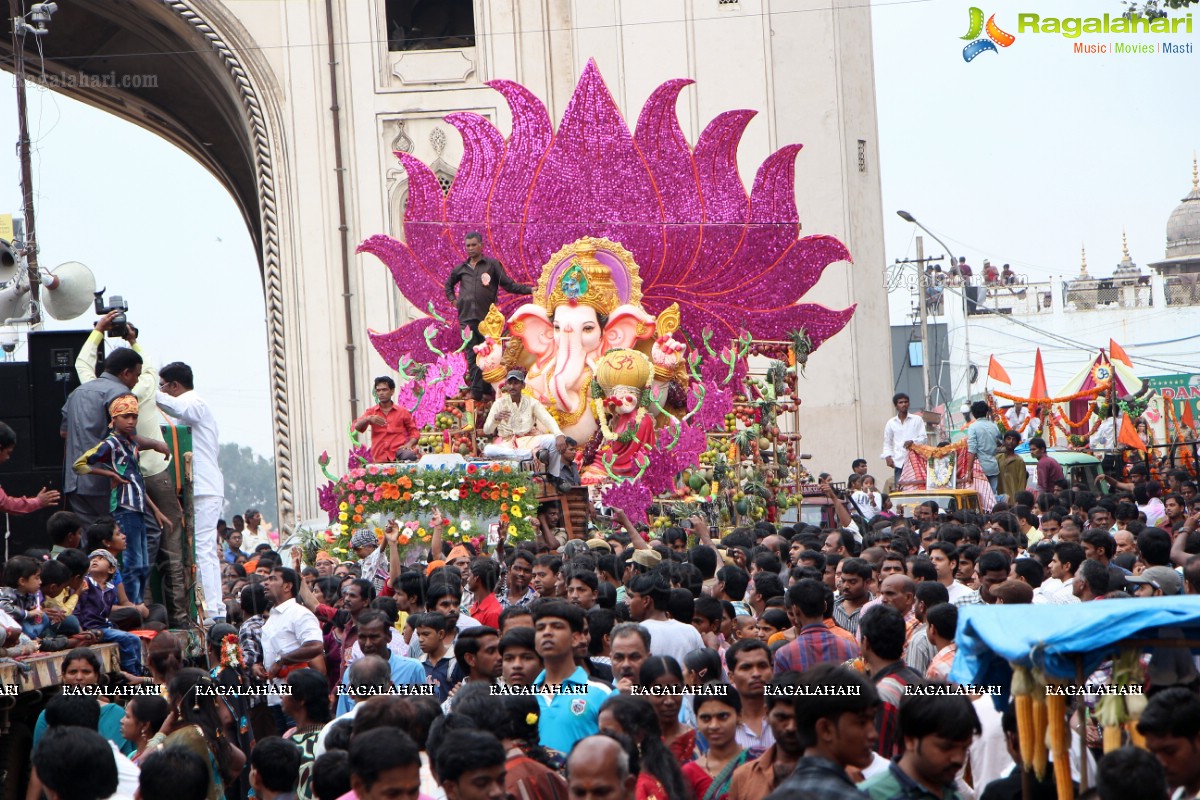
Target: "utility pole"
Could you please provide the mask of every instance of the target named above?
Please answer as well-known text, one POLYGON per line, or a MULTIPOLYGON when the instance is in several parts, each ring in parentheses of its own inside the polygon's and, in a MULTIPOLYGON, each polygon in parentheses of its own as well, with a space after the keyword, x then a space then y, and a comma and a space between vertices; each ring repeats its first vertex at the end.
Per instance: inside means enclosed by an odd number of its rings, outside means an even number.
POLYGON ((37 256, 38 251, 35 224, 29 130, 28 129, 24 47, 26 31, 33 31, 35 36, 40 34, 25 23, 22 13, 22 0, 9 0, 14 67, 13 71, 17 98, 17 112, 19 132, 18 145, 23 200, 24 232, 22 252, 27 267, 31 306, 29 322, 32 327, 37 327, 41 321, 40 291, 41 285, 37 256))
POLYGON ((916 236, 916 251, 917 257, 919 326, 922 345, 922 370, 924 398, 922 410, 930 410, 929 350, 929 341, 927 319, 927 288, 925 262, 923 248, 923 237, 916 236))
POLYGON ((939 256, 926 259, 923 250, 923 237, 916 236, 916 259, 897 260, 896 264, 915 264, 917 268, 918 310, 920 337, 922 344, 922 373, 924 397, 922 410, 929 410, 931 406, 929 339, 927 316, 927 293, 926 266, 931 263, 941 261, 944 256, 939 256))

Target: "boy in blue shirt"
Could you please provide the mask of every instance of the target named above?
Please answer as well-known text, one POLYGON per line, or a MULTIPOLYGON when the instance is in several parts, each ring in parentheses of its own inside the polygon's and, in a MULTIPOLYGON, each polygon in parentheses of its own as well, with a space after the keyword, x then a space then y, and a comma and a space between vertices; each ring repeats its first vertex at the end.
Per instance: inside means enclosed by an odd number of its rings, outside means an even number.
POLYGON ((76 615, 82 628, 86 631, 95 631, 102 642, 114 642, 118 645, 122 670, 136 676, 142 675, 141 654, 141 640, 133 634, 117 629, 112 623, 109 617, 117 598, 116 588, 110 580, 117 570, 117 558, 106 550, 100 549, 89 553, 89 568, 76 609, 76 615))

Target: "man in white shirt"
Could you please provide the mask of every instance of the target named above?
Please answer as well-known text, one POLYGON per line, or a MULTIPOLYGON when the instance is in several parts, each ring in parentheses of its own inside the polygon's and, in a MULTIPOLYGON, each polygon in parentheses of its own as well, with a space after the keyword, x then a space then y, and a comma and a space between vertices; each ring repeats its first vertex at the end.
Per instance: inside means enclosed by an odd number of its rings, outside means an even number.
POLYGON ((628 586, 627 595, 631 620, 641 624, 651 635, 650 652, 651 656, 671 656, 682 666, 686 655, 705 646, 702 638, 694 626, 670 619, 667 610, 671 589, 660 575, 645 574, 635 577, 628 586))
POLYGON ((898 413, 885 424, 882 455, 888 466, 894 468, 894 480, 898 485, 903 466, 907 458, 907 444, 926 444, 926 434, 924 421, 919 417, 909 415, 910 398, 906 393, 898 393, 893 396, 893 405, 898 413))
POLYGON ((225 612, 222 591, 217 525, 224 503, 224 481, 218 464, 219 432, 215 418, 206 403, 194 391, 192 368, 181 362, 173 362, 161 368, 159 390, 156 398, 158 406, 170 416, 190 426, 192 434, 194 510, 195 514, 195 558, 204 597, 205 626, 224 620, 225 612))
POLYGON ((1114 450, 1118 442, 1118 429, 1115 417, 1111 415, 1100 423, 1096 431, 1089 437, 1089 444, 1092 452, 1114 450))
POLYGON ((1076 573, 1085 559, 1085 554, 1082 546, 1074 542, 1060 542, 1055 545, 1055 551, 1049 566, 1051 578, 1061 582, 1057 588, 1048 591, 1047 595, 1048 603, 1056 605, 1066 605, 1080 602, 1080 598, 1074 594, 1074 585, 1076 581, 1076 573))
POLYGON ((1005 410, 1005 421, 1008 428, 1014 430, 1019 430, 1023 424, 1025 429, 1020 430, 1021 440, 1023 442, 1038 435, 1040 425, 1037 419, 1031 420, 1028 425, 1025 425, 1030 416, 1029 412, 1022 403, 1016 403, 1005 410))
MULTIPOLYGON (((164 455, 150 448, 141 448, 138 460, 147 496, 170 522, 170 530, 162 531, 153 513, 147 508, 144 518, 147 536, 147 557, 149 565, 157 565, 163 579, 164 601, 172 628, 188 628, 186 585, 182 559, 182 510, 177 495, 173 469, 164 455)), ((136 431, 139 436, 154 441, 165 441, 161 428, 163 417, 158 410, 156 400, 159 378, 152 361, 138 341, 138 328, 128 323, 125 338, 132 350, 143 356, 143 368, 132 390, 138 401, 139 415, 136 431)), ((119 311, 113 311, 100 318, 80 351, 75 363, 75 368, 81 384, 94 380, 99 348, 119 311)), ((129 598, 135 603, 148 602, 148 589, 145 598, 129 598)))
POLYGON ((523 394, 526 375, 520 370, 515 369, 508 372, 502 392, 493 403, 483 427, 483 432, 488 435, 496 434, 496 441, 485 446, 483 452, 487 457, 521 460, 530 459, 535 451, 545 448, 549 456, 548 469, 551 475, 557 475, 563 466, 561 453, 565 448, 565 437, 554 419, 534 397, 523 394), (536 433, 540 427, 542 434, 536 433))
MULTIPOLYGON (((273 604, 261 633, 263 661, 252 668, 254 676, 261 680, 270 679, 275 686, 283 686, 286 682, 280 673, 286 668, 301 668, 324 653, 322 633, 318 618, 309 610, 294 599, 300 587, 300 577, 291 568, 277 567, 263 581, 265 589, 273 604)), ((268 701, 282 734, 284 720, 279 693, 268 694, 268 701)))
POLYGON ((274 548, 274 544, 269 537, 266 530, 260 530, 262 519, 261 514, 256 508, 246 509, 243 516, 244 526, 242 533, 243 541, 241 549, 248 553, 253 553, 260 544, 266 544, 274 548))

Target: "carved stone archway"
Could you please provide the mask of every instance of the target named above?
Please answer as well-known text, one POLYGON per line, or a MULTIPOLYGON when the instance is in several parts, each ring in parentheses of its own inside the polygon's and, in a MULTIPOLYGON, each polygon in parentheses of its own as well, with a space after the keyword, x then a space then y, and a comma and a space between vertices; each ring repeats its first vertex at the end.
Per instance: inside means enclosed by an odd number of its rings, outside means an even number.
MULTIPOLYGON (((284 282, 277 186, 286 167, 278 109, 279 87, 245 28, 218 3, 201 0, 73 0, 54 16, 51 33, 42 40, 44 58, 27 56, 28 62, 45 68, 46 83, 57 91, 148 129, 194 156, 228 189, 241 210, 257 250, 264 287, 270 368, 272 419, 280 524, 289 525, 296 519, 293 486, 293 440, 288 408, 288 369, 285 336, 284 282)), ((0 35, 0 70, 13 71, 11 38, 0 35)))

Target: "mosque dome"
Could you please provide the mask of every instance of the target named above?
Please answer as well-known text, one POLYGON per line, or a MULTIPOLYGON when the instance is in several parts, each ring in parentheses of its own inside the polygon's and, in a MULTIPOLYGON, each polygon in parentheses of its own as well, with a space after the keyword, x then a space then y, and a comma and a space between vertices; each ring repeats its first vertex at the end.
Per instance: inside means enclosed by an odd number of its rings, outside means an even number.
POLYGON ((1166 235, 1167 243, 1165 257, 1169 259, 1193 256, 1200 256, 1200 177, 1197 173, 1197 165, 1194 159, 1192 189, 1170 216, 1167 225, 1166 235))

